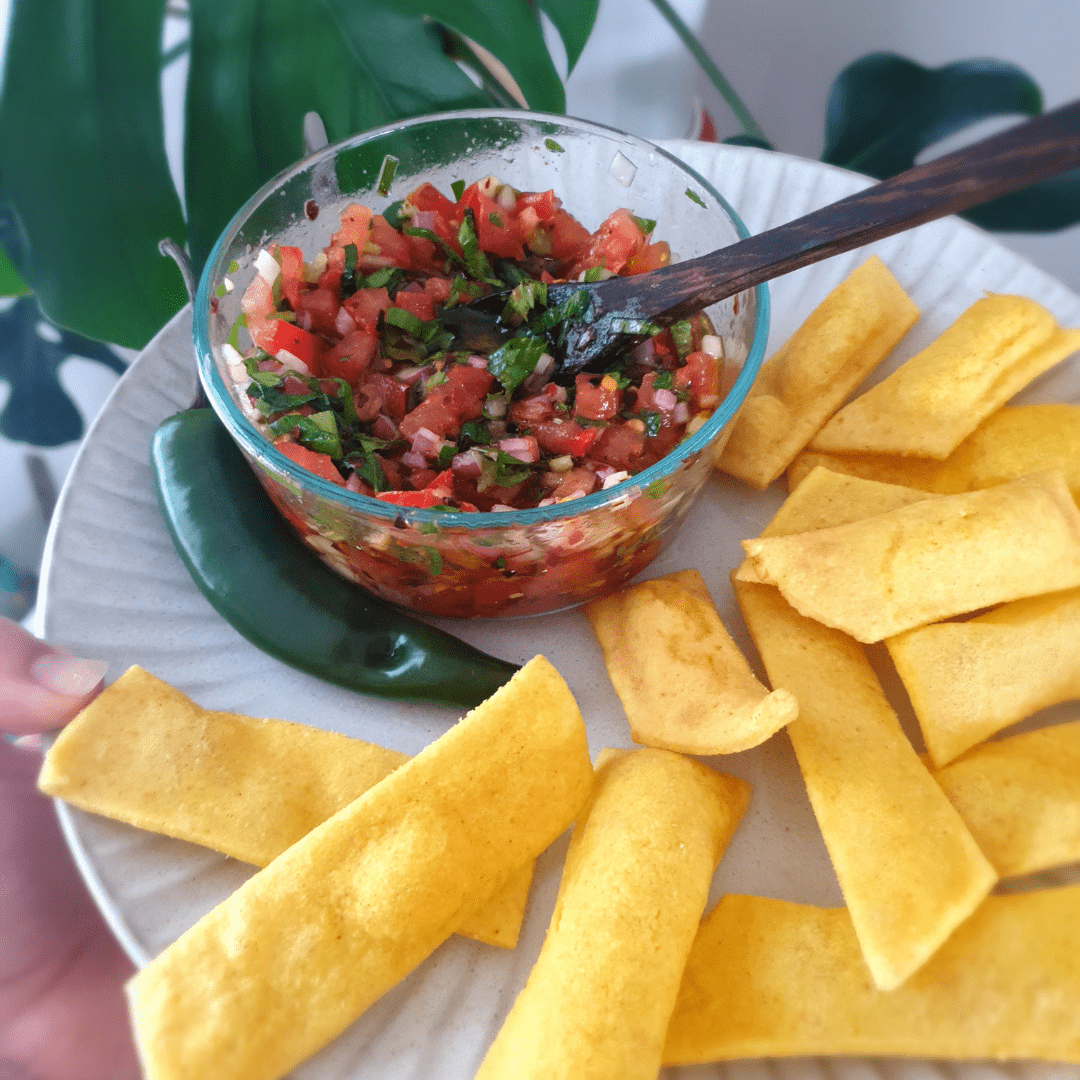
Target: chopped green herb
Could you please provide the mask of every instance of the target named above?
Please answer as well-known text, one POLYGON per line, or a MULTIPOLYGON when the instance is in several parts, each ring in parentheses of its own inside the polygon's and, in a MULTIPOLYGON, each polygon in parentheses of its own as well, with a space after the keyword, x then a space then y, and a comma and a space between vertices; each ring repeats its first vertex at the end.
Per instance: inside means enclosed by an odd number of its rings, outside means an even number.
POLYGON ((693 349, 693 329, 690 320, 682 320, 672 325, 671 331, 678 355, 683 360, 693 349))
POLYGON ((622 371, 617 369, 614 369, 603 374, 605 378, 610 378, 616 382, 618 389, 622 390, 630 386, 632 380, 622 371))
POLYGON ((507 564, 506 560, 504 556, 499 556, 494 562, 494 566, 499 569, 503 570, 507 570, 507 564))
POLYGON ((660 412, 651 411, 648 411, 638 414, 640 419, 644 422, 646 434, 651 437, 656 436, 660 431, 662 418, 660 412))
POLYGON ((499 229, 504 227, 503 218, 497 213, 493 212, 488 215, 488 222, 499 229))
POLYGON ((228 273, 235 273, 240 269, 239 264, 235 259, 230 261, 228 269, 228 273))
POLYGON ((465 182, 462 180, 457 180, 451 183, 451 189, 455 202, 460 201, 465 189, 465 182))
POLYGON ((547 148, 548 149, 553 152, 561 153, 565 152, 564 148, 557 142, 553 139, 547 138, 544 143, 547 148))
POLYGON ((654 230, 657 222, 653 219, 640 218, 632 215, 635 223, 637 227, 643 236, 649 236, 654 230))
POLYGON ((442 249, 448 260, 463 265, 465 264, 465 259, 444 240, 431 230, 422 228, 405 225, 401 231, 407 235, 420 237, 429 240, 442 249))
POLYGON ((435 523, 429 522, 420 522, 416 527, 419 532, 424 535, 429 535, 437 533, 439 531, 439 527, 435 523))
POLYGON ((399 267, 381 267, 368 276, 357 279, 357 288, 386 288, 392 300, 405 281, 405 273, 399 267))
POLYGON ((399 328, 426 346, 428 354, 447 349, 453 338, 436 320, 426 322, 402 308, 391 306, 385 311, 383 316, 385 325, 399 328))
POLYGON ((513 260, 504 258, 495 261, 494 268, 496 276, 508 286, 513 287, 524 281, 534 280, 513 260))
POLYGON ((671 371, 663 370, 655 374, 652 384, 654 389, 671 389, 673 386, 673 375, 671 371))
POLYGON ((491 442, 491 438, 487 422, 482 420, 471 420, 463 423, 459 434, 459 446, 465 449, 472 445, 485 445, 491 442))
POLYGON ((538 335, 542 335, 561 323, 574 320, 586 314, 591 304, 591 298, 587 290, 576 290, 567 299, 556 305, 547 309, 528 324, 528 333, 538 335))
POLYGON ((408 224, 408 219, 403 215, 404 200, 398 200, 387 207, 383 212, 383 217, 392 228, 399 229, 404 225, 408 224))
POLYGON ((400 160, 390 155, 386 155, 381 168, 377 186, 378 193, 383 196, 387 195, 393 182, 399 162, 400 160))
POLYGON ((505 487, 512 487, 526 480, 532 474, 532 468, 527 464, 502 451, 497 451, 493 454, 481 454, 482 476, 477 489, 482 490, 490 486, 505 487))
POLYGON ((277 311, 268 313, 264 318, 292 323, 296 323, 296 314, 291 311, 277 311))
POLYGON ((344 246, 345 265, 341 276, 340 289, 343 297, 352 296, 356 291, 358 286, 356 270, 358 261, 358 251, 355 244, 350 243, 344 246))
POLYGON ((234 348, 239 349, 239 331, 241 327, 246 327, 246 314, 241 314, 233 324, 227 337, 226 341, 234 348))
POLYGON ((443 569, 443 560, 440 552, 432 548, 427 548, 427 552, 430 571, 433 575, 438 575, 442 573, 443 569))
POLYGON ((660 332, 661 327, 649 321, 640 319, 613 320, 611 327, 615 333, 650 337, 660 332))
POLYGON ((666 492, 666 482, 660 479, 656 479, 649 484, 645 491, 645 495, 650 498, 659 498, 666 492))
POLYGON ((600 267, 589 267, 584 271, 583 280, 586 284, 602 280, 604 269, 601 265, 600 267))
POLYGON ((227 294, 227 290, 224 284, 219 284, 215 290, 215 294, 219 299, 227 294))
POLYGON ((524 319, 528 318, 529 314, 536 305, 546 306, 547 298, 547 287, 546 283, 526 278, 513 288, 507 303, 504 315, 508 312, 512 312, 524 319))
POLYGON ((533 372, 540 357, 546 350, 546 344, 543 340, 532 337, 514 337, 488 356, 487 367, 507 392, 511 392, 524 381, 533 372))
POLYGON ((450 467, 456 452, 456 447, 452 444, 447 443, 441 447, 437 460, 437 466, 440 471, 444 471, 450 467))
POLYGON ((479 283, 470 281, 462 276, 456 276, 452 281, 448 298, 445 307, 453 307, 464 296, 471 299, 481 296, 484 292, 483 288, 479 283))
POLYGON ((341 458, 342 454, 340 437, 335 416, 331 410, 306 416, 289 414, 269 425, 270 431, 277 435, 282 435, 292 432, 298 432, 298 441, 307 448, 320 453, 324 453, 333 458, 341 458))
POLYGON ((706 208, 706 205, 699 195, 688 187, 685 192, 686 196, 701 207, 706 208))
POLYGON ((457 232, 457 239, 462 251, 466 271, 472 278, 501 284, 498 280, 493 278, 493 272, 489 262, 479 246, 473 211, 467 209, 457 232))

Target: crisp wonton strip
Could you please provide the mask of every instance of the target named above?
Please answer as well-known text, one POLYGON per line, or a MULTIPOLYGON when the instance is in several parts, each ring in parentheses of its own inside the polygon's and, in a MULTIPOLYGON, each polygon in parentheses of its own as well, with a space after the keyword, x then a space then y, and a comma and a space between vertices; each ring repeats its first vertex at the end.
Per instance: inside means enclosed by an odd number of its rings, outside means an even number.
POLYGON ((535 966, 475 1077, 479 1080, 550 1080, 559 1076, 581 1080, 655 1080, 668 1023, 686 959, 704 908, 713 871, 747 805, 748 785, 669 751, 646 749, 600 761, 592 800, 576 825, 549 930, 535 966))
POLYGON ((727 632, 697 571, 682 571, 678 575, 643 582, 587 605, 585 610, 603 650, 608 674, 626 713, 634 742, 660 748, 703 755, 737 752, 762 743, 796 715, 797 703, 785 690, 770 692, 754 677, 747 662, 727 632))
MULTIPOLYGON (((760 533, 761 538, 786 535, 836 526, 882 514, 914 502, 937 497, 931 493, 832 472, 825 468, 815 468, 792 493, 760 533)), ((761 583, 748 558, 744 560, 735 573, 737 580, 761 583)))
MULTIPOLYGON (((202 709, 179 691, 134 665, 83 710, 60 734, 43 762, 38 784, 43 792, 91 812, 210 848, 256 866, 263 866, 409 759, 406 754, 301 724, 202 709)), ((465 919, 458 931, 490 944, 515 947, 533 874, 531 864, 520 868, 486 904, 465 919)))
POLYGON ((828 295, 789 340, 763 366, 736 419, 729 440, 715 460, 718 468, 763 489, 776 479, 833 412, 892 349, 918 318, 918 310, 876 255, 871 257, 828 295))
POLYGON ((742 1058, 832 1055, 900 1056, 917 1058, 980 1059, 1028 1058, 1080 1063, 1080 886, 989 898, 903 987, 883 994, 868 978, 848 912, 750 896, 726 895, 703 922, 688 961, 664 1051, 665 1064, 685 1064, 742 1058))
POLYGON ((816 451, 803 451, 788 468, 788 481, 792 491, 817 464, 841 473, 942 494, 952 494, 994 486, 1036 471, 1062 469, 1073 497, 1080 502, 1080 406, 1066 403, 1005 407, 993 413, 944 460, 873 454, 829 454, 816 451))
POLYGON ((1059 472, 1034 474, 991 489, 917 502, 876 517, 812 532, 742 542, 761 581, 778 585, 785 598, 801 613, 867 643, 966 612, 1027 596, 1080 586, 1080 514, 1059 472))
POLYGON ((438 740, 280 855, 151 962, 128 986, 135 1037, 147 1080, 185 1080, 194 1076, 228 1080, 275 1080, 335 1037, 450 936, 471 896, 495 889, 509 873, 541 852, 572 822, 588 799, 593 777, 583 720, 565 683, 547 661, 538 656, 438 740))
POLYGON ((1032 380, 1080 348, 1080 330, 1061 330, 1053 316, 1036 302, 1023 297, 994 295, 979 300, 933 343, 901 366, 898 370, 838 412, 811 440, 810 449, 834 453, 865 453, 896 454, 939 459, 947 458, 978 425, 1032 380))
POLYGON ((1015 601, 964 622, 932 624, 885 640, 912 703, 934 766, 939 768, 994 733, 1050 705, 1080 698, 1080 588, 1015 601))
POLYGON ((1080 860, 1080 720, 990 742, 975 748, 935 774, 942 789, 961 815, 981 849, 1002 877, 1030 873, 1080 860))
POLYGON ((799 717, 787 726, 811 803, 876 986, 892 990, 918 970, 989 892, 997 877, 963 823, 907 740, 860 646, 845 635, 798 615, 771 586, 735 582, 736 596, 773 686, 789 688, 799 700, 799 717))

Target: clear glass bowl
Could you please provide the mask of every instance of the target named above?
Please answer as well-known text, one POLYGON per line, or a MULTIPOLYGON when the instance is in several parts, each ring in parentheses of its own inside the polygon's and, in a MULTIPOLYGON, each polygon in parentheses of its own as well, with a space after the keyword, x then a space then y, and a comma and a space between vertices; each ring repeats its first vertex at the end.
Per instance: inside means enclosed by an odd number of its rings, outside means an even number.
POLYGON ((655 237, 669 242, 674 258, 697 257, 748 235, 734 211, 701 176, 666 152, 642 140, 598 125, 556 116, 521 112, 471 111, 410 120, 352 138, 309 157, 264 186, 235 217, 210 254, 195 301, 195 341, 203 384, 210 402, 280 512, 318 556, 338 573, 399 606, 435 616, 481 617, 535 614, 579 604, 613 591, 648 565, 671 539, 712 468, 712 457, 761 365, 768 331, 768 293, 762 285, 707 310, 724 344, 725 397, 707 422, 658 463, 612 488, 554 506, 502 512, 446 514, 433 510, 403 508, 345 490, 299 467, 276 450, 241 408, 242 383, 235 383, 221 348, 240 313, 240 298, 254 273, 253 259, 269 240, 299 246, 308 261, 329 242, 343 207, 356 200, 380 212, 427 180, 448 194, 454 181, 470 182, 490 174, 520 190, 554 190, 568 211, 591 231, 617 206, 657 221, 655 237), (387 190, 378 190, 387 158, 397 159, 394 180, 387 190), (226 276, 234 289, 223 292, 226 276))

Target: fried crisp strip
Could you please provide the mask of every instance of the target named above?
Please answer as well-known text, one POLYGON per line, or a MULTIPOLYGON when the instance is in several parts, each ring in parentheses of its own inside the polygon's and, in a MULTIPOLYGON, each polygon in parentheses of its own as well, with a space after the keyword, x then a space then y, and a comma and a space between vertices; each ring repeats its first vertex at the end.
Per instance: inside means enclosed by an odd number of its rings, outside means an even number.
POLYGON ((697 571, 692 571, 644 582, 587 605, 585 610, 603 650, 607 672, 626 713, 634 742, 664 749, 704 755, 739 752, 763 742, 797 715, 797 701, 785 689, 771 692, 754 677, 747 662, 724 627, 697 571))
POLYGON ((897 371, 840 410, 812 439, 810 449, 834 453, 879 453, 945 459, 990 415, 1035 378, 1080 348, 1080 330, 1062 330, 1052 315, 1033 300, 1018 296, 990 295, 976 302, 932 344, 900 367, 897 371))
POLYGON ((1044 404, 1024 406, 1005 406, 992 414, 943 461, 892 455, 864 454, 828 454, 815 451, 803 451, 788 468, 788 480, 792 491, 815 466, 822 465, 832 471, 949 495, 994 486, 1036 471, 1062 469, 1074 499, 1080 502, 1080 405, 1044 404))
MULTIPOLYGON (((45 793, 102 816, 211 848, 255 866, 266 866, 283 851, 409 759, 405 754, 301 724, 202 709, 179 691, 134 665, 91 703, 60 734, 43 762, 38 787, 45 793)), ((488 944, 515 947, 532 878, 532 864, 520 868, 484 906, 468 916, 458 931, 488 944)))
MULTIPOLYGON (((836 526, 878 515, 912 503, 937 497, 932 493, 864 479, 831 471, 817 466, 790 495, 759 535, 763 538, 792 534, 836 526)), ((735 574, 737 580, 761 583, 749 560, 745 558, 735 574)))
POLYGON ((735 582, 736 596, 773 685, 791 690, 799 699, 799 717, 787 726, 810 800, 874 982, 882 990, 894 989, 915 973, 984 899, 997 877, 961 819, 907 740, 860 646, 844 635, 796 614, 773 587, 735 582))
POLYGON ((873 255, 829 294, 788 341, 763 366, 736 419, 731 435, 716 461, 716 466, 762 490, 778 477, 834 411, 892 349, 919 317, 918 310, 880 260, 873 255))
POLYGON ((276 1080, 332 1039, 429 955, 453 931, 473 895, 494 891, 510 872, 536 856, 573 821, 589 797, 593 776, 582 718, 565 683, 547 661, 538 656, 448 732, 291 847, 178 939, 127 985, 135 1036, 147 1080, 185 1080, 196 1075, 226 1080, 276 1080))
POLYGON ((936 773, 936 779, 969 828, 980 847, 1002 877, 1028 873, 1080 860, 1080 721, 1075 721, 980 745, 936 773))
POLYGON ((883 994, 868 978, 848 912, 750 896, 726 895, 703 922, 690 954, 664 1050, 665 1064, 685 1064, 742 1058, 832 1055, 900 1056, 917 1058, 1034 1059, 1069 1062, 1080 1060, 1080 885, 990 898, 902 988, 883 994))
POLYGON ((580 1080, 656 1080, 665 1034, 685 963, 706 902, 712 873, 747 805, 750 788, 743 782, 666 750, 645 749, 600 761, 592 800, 575 827, 550 927, 535 966, 476 1075, 477 1080, 549 1080, 560 1076, 580 1080))
POLYGON ((939 768, 996 732, 1048 706, 1080 697, 1080 588, 1014 601, 965 622, 933 624, 886 639, 886 644, 910 698, 934 766, 939 768))
POLYGON ((742 541, 760 580, 778 586, 787 600, 801 613, 868 643, 937 621, 999 603, 1080 585, 1080 512, 1071 497, 1060 472, 1035 474, 989 489, 917 502, 876 517, 813 532, 742 541))

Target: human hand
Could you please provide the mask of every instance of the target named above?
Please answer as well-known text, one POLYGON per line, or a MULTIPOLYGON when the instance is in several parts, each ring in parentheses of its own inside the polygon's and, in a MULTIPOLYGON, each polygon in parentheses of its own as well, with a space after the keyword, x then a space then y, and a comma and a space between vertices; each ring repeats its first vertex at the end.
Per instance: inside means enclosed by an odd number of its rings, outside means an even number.
MULTIPOLYGON (((52 806, 35 788, 41 755, 29 737, 14 745, 0 739, 0 1080, 136 1080, 141 1074, 133 1047, 122 986, 134 971, 91 900, 64 843, 52 806)), ((62 654, 7 620, 0 619, 0 731, 28 737, 63 724, 99 691, 105 665, 62 654)))

